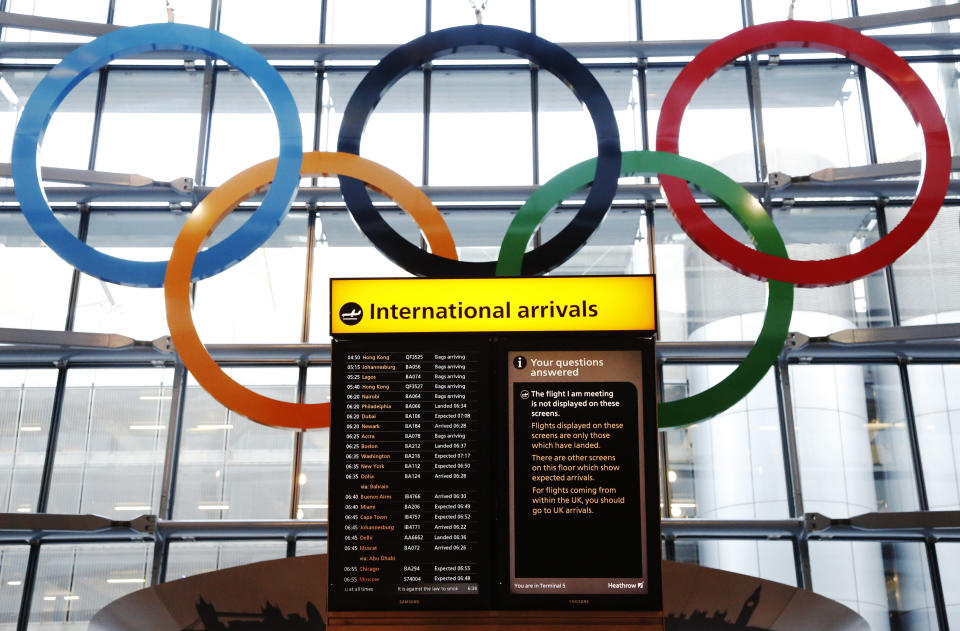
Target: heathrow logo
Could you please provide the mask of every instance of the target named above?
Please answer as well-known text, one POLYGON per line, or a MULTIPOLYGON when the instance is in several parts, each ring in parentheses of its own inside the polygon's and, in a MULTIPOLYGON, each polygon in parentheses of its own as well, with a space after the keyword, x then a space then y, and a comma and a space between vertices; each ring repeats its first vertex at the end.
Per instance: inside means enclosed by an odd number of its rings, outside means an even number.
POLYGON ((360 322, 363 316, 363 311, 361 306, 355 302, 347 302, 339 309, 339 316, 341 320, 345 325, 352 326, 360 322))

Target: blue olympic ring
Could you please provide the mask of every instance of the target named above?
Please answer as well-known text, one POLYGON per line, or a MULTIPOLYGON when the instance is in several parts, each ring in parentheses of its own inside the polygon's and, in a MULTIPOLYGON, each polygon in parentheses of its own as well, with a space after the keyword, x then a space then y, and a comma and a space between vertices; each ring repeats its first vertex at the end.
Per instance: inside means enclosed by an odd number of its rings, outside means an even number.
POLYGON ((55 218, 40 183, 38 163, 39 146, 53 113, 74 86, 87 76, 116 58, 147 51, 168 50, 200 53, 226 61, 258 84, 277 118, 280 144, 279 157, 272 184, 259 207, 243 225, 221 242, 198 255, 192 278, 197 280, 215 275, 243 259, 265 243, 282 221, 297 191, 302 157, 302 133, 296 104, 288 86, 277 71, 254 49, 230 37, 206 28, 172 23, 164 23, 125 28, 101 36, 70 53, 46 75, 33 92, 24 109, 15 134, 11 161, 15 192, 25 217, 36 234, 60 256, 81 271, 106 281, 130 286, 159 287, 163 285, 167 261, 133 261, 104 254, 77 239, 55 218))

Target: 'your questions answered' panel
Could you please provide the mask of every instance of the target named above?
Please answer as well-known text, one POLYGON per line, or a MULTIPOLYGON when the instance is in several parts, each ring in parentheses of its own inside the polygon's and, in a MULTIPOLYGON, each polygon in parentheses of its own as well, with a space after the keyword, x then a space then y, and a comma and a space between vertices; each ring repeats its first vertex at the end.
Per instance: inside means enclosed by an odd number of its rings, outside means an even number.
POLYGON ((509 592, 514 595, 582 595, 635 596, 649 593, 649 578, 646 545, 648 525, 645 518, 644 439, 642 428, 644 361, 643 350, 546 350, 533 347, 506 352, 509 486, 509 592))

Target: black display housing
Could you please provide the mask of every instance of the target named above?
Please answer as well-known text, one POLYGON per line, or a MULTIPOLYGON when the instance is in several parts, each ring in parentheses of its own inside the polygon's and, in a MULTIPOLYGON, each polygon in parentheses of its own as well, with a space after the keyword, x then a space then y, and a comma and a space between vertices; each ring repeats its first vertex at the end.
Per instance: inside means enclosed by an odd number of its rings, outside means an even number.
MULTIPOLYGON (((332 348, 329 509, 330 611, 389 610, 612 610, 659 611, 662 607, 660 573, 660 536, 654 332, 639 332, 475 334, 372 334, 334 337, 332 348), (634 506, 638 525, 643 511, 646 515, 646 540, 643 546, 648 584, 646 593, 625 595, 591 594, 578 595, 514 594, 509 591, 509 466, 507 381, 506 358, 511 350, 611 351, 634 350, 642 353, 642 392, 639 414, 643 453, 638 455, 643 466, 643 506, 634 506), (474 353, 485 364, 476 386, 487 395, 478 397, 476 410, 486 431, 477 451, 483 454, 475 463, 472 492, 483 498, 469 502, 482 510, 479 528, 471 556, 485 561, 469 575, 478 585, 476 595, 450 594, 407 597, 393 593, 391 585, 377 592, 344 593, 344 498, 350 487, 345 479, 345 426, 348 355, 385 353, 418 354, 437 352, 452 354, 464 350, 474 353)), ((579 570, 572 567, 568 575, 576 576, 579 570)), ((559 548, 555 553, 561 557, 565 551, 559 548)))

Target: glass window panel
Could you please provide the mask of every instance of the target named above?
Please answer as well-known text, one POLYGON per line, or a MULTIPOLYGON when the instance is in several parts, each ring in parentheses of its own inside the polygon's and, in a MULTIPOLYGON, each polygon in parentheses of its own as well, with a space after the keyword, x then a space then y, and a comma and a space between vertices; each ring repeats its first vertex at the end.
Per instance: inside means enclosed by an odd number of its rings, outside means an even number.
POLYGON ((131 26, 139 24, 156 23, 167 21, 167 6, 173 8, 175 22, 181 24, 189 24, 206 27, 210 21, 210 0, 175 0, 168 2, 164 0, 115 0, 115 4, 113 23, 126 26, 131 26))
MULTIPOLYGON (((316 234, 318 235, 314 255, 312 280, 313 286, 310 319, 310 341, 316 343, 328 343, 330 338, 329 279, 339 277, 402 277, 411 275, 392 262, 370 245, 369 241, 360 231, 345 211, 319 213, 316 234)), ((414 243, 418 243, 418 232, 414 223, 402 216, 406 214, 399 211, 382 212, 387 221, 407 239, 414 243)))
MULTIPOLYGON (((423 73, 418 71, 411 71, 390 87, 369 117, 363 131, 360 154, 397 172, 414 184, 421 184, 423 179, 423 73)), ((353 71, 327 72, 324 80, 319 149, 326 151, 336 151, 343 112, 349 100, 365 73, 353 71)), ((338 186, 337 179, 326 179, 324 186, 338 186)))
MULTIPOLYGON (((699 87, 684 115, 679 144, 681 155, 706 163, 738 181, 756 181, 756 175, 751 118, 748 103, 744 68, 727 65, 699 87)), ((677 68, 647 68, 648 115, 651 149, 655 146, 657 123, 664 98, 679 72, 677 68)), ((721 2, 712 2, 707 9, 700 3, 688 14, 700 16, 712 14, 713 5, 720 6, 721 2)), ((668 3, 669 11, 674 23, 687 23, 674 18, 681 10, 676 3, 668 3)))
POLYGON ((41 474, 44 462, 52 411, 57 372, 53 370, 26 370, 6 369, 0 371, 0 512, 34 512, 39 494, 41 474))
POLYGON ((527 70, 491 71, 445 69, 433 71, 431 89, 430 185, 504 185, 532 183, 532 118, 530 112, 530 75, 527 70))
POLYGON ((465 261, 493 261, 497 259, 503 238, 513 217, 513 213, 501 210, 478 209, 463 211, 453 211, 446 214, 445 219, 457 244, 458 258, 465 261))
MULTIPOLYGON (((346 70, 342 71, 328 71, 324 73, 322 81, 322 104, 320 114, 319 150, 328 151, 336 151, 340 126, 347 103, 357 87, 366 74, 366 70, 346 70)), ((395 104, 400 110, 391 113, 397 114, 421 111, 423 98, 422 83, 418 94, 415 87, 404 85, 404 80, 420 73, 406 74, 398 83, 409 92, 395 104), (418 95, 420 105, 416 105, 418 95)), ((370 119, 387 113, 381 100, 378 108, 370 115, 370 119)), ((384 98, 396 97, 398 92, 396 83, 386 92, 384 98)), ((396 131, 403 131, 398 126, 396 131)), ((362 139, 366 140, 366 132, 362 139)), ((404 149, 412 150, 412 146, 404 149)), ((331 177, 330 182, 336 181, 331 177)))
POLYGON ((742 28, 741 9, 739 0, 715 0, 705 3, 700 0, 677 0, 670 2, 642 2, 641 7, 643 38, 647 40, 669 40, 714 39, 727 35, 742 28))
MULTIPOLYGON (((5 296, 0 306, 0 326, 14 328, 30 328, 52 330, 62 330, 66 321, 69 294, 73 268, 42 243, 30 227, 20 211, 0 212, 0 275, 0 295, 5 296)), ((76 234, 79 223, 79 213, 56 213, 56 217, 71 233, 76 234)))
POLYGON ((551 41, 560 42, 630 41, 636 39, 636 0, 598 0, 588 3, 577 0, 551 0, 537 3, 537 34, 551 41))
MULTIPOLYGON (((201 339, 206 343, 289 343, 301 341, 306 265, 307 213, 289 213, 267 242, 249 256, 227 270, 197 284, 194 318, 201 339)), ((226 217, 213 236, 232 234, 252 213, 236 211, 226 217)))
MULTIPOLYGON (((220 70, 216 76, 216 87, 211 124, 205 183, 211 186, 216 186, 245 169, 265 160, 276 158, 279 150, 279 138, 276 119, 269 105, 256 85, 240 72, 220 70)), ((316 74, 312 69, 308 71, 290 71, 280 73, 293 94, 298 108, 303 136, 303 151, 312 150, 312 145, 316 91, 316 74)))
POLYGON ((853 542, 813 541, 809 542, 813 590, 855 610, 866 619, 872 629, 922 631, 934 631, 938 628, 929 578, 929 571, 922 543, 857 541, 853 542))
MULTIPOLYGON (((931 226, 918 242, 892 265, 902 325, 915 325, 960 322, 960 251, 956 246, 957 227, 960 222, 960 207, 946 206, 941 208, 931 226)), ((900 223, 908 210, 903 207, 887 208, 888 221, 891 229, 900 223)))
MULTIPOLYGON (((360 232, 347 213, 340 212, 321 213, 318 224, 318 239, 314 257, 313 289, 311 316, 311 341, 329 341, 329 277, 397 277, 411 275, 370 246, 369 240, 360 232)), ((457 245, 459 259, 469 261, 495 261, 504 234, 514 215, 506 211, 477 208, 444 212, 444 217, 457 245)), ((383 217, 402 237, 415 244, 421 244, 419 229, 406 213, 393 210, 381 210, 383 217)))
MULTIPOLYGON (((882 13, 888 13, 913 9, 920 9, 945 4, 940 0, 858 0, 858 15, 870 15, 882 13)), ((922 22, 915 24, 867 30, 866 34, 873 36, 882 34, 903 33, 928 33, 957 32, 960 20, 922 22)))
MULTIPOLYGON (((9 89, 0 94, 0 154, 6 158, 10 155, 16 127, 23 109, 33 90, 46 73, 46 70, 20 70, 11 69, 3 71, 1 81, 7 85, 9 89)), ((0 182, 4 186, 12 186, 12 179, 6 178, 0 178, 0 182)))
MULTIPOLYGON (((612 210, 607 212, 603 222, 582 247, 567 261, 549 273, 553 275, 563 275, 642 274, 649 273, 649 257, 646 238, 646 219, 642 209, 612 210)), ((544 221, 542 240, 546 241, 570 223, 576 211, 572 210, 552 211, 544 221)), ((493 257, 497 255, 499 248, 494 248, 493 257)))
MULTIPOLYGON (((789 541, 717 540, 691 540, 681 539, 674 542, 676 561, 733 572, 789 585, 796 586, 796 576, 793 547, 789 541)), ((736 618, 738 611, 727 612, 728 618, 736 618)))
MULTIPOLYGON (((660 334, 662 340, 694 340, 701 341, 724 340, 755 340, 760 330, 766 308, 766 285, 737 273, 713 259, 691 241, 681 229, 670 212, 658 208, 654 215, 658 280, 657 284, 660 334)), ((742 242, 748 242, 747 233, 725 209, 706 208, 707 216, 730 236, 742 242)))
MULTIPOLYGON (((529 3, 521 2, 490 2, 484 10, 482 19, 484 24, 504 26, 528 31, 530 27, 530 8, 529 3)), ((443 0, 431 2, 431 27, 433 31, 455 26, 475 24, 476 18, 470 3, 456 0, 443 0)))
POLYGON ((37 579, 30 612, 30 629, 85 629, 87 623, 97 611, 111 602, 148 584, 152 567, 153 543, 96 543, 79 545, 51 544, 41 546, 37 579))
MULTIPOLYGON (((142 340, 151 340, 168 334, 162 288, 142 288, 112 284, 81 273, 74 330, 80 331, 114 333, 130 336, 142 340)), ((139 211, 133 212, 115 211, 99 211, 91 213, 87 243, 100 251, 113 256, 134 260, 168 260, 175 240, 187 217, 185 213, 139 211)))
POLYGON ((956 387, 960 380, 960 364, 939 365, 913 365, 907 366, 916 424, 919 447, 930 510, 960 510, 960 390, 956 387))
POLYGON ((763 126, 768 170, 782 172, 793 175, 805 175, 824 168, 867 164, 868 158, 856 68, 848 63, 832 65, 796 66, 765 66, 759 71, 762 100, 763 126))
MULTIPOLYGON (((327 483, 329 475, 329 428, 305 431, 303 443, 300 494, 297 517, 301 519, 321 520, 329 518, 328 493, 327 483)), ((318 403, 330 401, 330 367, 324 366, 308 368, 305 398, 306 403, 318 403)), ((326 541, 297 540, 297 556, 326 553, 326 541)))
MULTIPOLYGON (((217 402, 191 379, 186 393, 174 510, 174 519, 285 519, 289 517, 294 435, 292 431, 261 425, 228 410, 217 402)), ((227 372, 234 379, 258 393, 276 399, 295 402, 298 369, 292 368, 227 368, 227 372)))
POLYGON ((864 365, 867 410, 870 417, 868 424, 874 468, 874 476, 877 492, 878 510, 896 511, 919 510, 919 504, 902 387, 898 367, 894 365, 864 365))
POLYGON ((56 513, 91 513, 118 519, 128 519, 158 511, 173 375, 172 369, 73 369, 69 371, 55 458, 48 511, 56 513))
MULTIPOLYGON (((758 24, 786 20, 788 19, 788 8, 792 6, 792 19, 815 21, 835 20, 850 16, 849 0, 804 0, 794 3, 787 3, 766 1, 752 2, 753 23, 758 24)), ((863 5, 863 0, 859 3, 863 5)))
POLYGON ((327 554, 327 540, 316 540, 298 539, 296 547, 296 556, 304 556, 320 554, 327 554))
MULTIPOLYGON (((92 136, 94 113, 99 74, 95 73, 83 80, 71 90, 53 114, 43 136, 39 154, 39 164, 46 167, 58 167, 80 169, 88 168, 92 136)), ((0 149, 5 157, 9 157, 16 127, 21 112, 34 88, 45 75, 47 71, 29 70, 5 70, 2 77, 9 85, 16 96, 16 103, 11 103, 9 96, 0 96, 0 149)), ((65 185, 55 182, 44 182, 44 186, 65 185)), ((12 186, 12 180, 3 178, 4 185, 12 186)), ((4 28, 2 33, 14 32, 4 28)))
MULTIPOLYGON (((540 182, 545 182, 558 173, 580 162, 597 156, 597 142, 596 129, 588 112, 568 87, 547 72, 538 72, 539 174, 540 182)), ((634 71, 630 69, 618 69, 604 70, 596 69, 593 73, 612 102, 617 120, 622 151, 642 149, 642 134, 639 104, 639 89, 634 71)))
MULTIPOLYGON (((795 260, 829 259, 858 252, 880 240, 875 208, 871 207, 820 206, 810 207, 798 205, 773 209, 773 219, 786 245, 789 257, 795 260)), ((812 336, 827 335, 844 329, 872 326, 891 326, 889 295, 884 272, 880 270, 864 278, 832 287, 795 289, 793 314, 790 329, 812 336)))
POLYGON ((664 551, 663 558, 668 560, 695 565, 699 565, 699 546, 695 540, 680 539, 673 542, 672 546, 664 545, 664 551))
POLYGON ((266 6, 259 0, 225 0, 222 4, 220 15, 219 30, 247 44, 275 43, 280 42, 287 44, 317 44, 320 40, 320 26, 323 3, 312 0, 286 0, 266 6))
POLYGON ((194 177, 197 140, 200 128, 200 111, 203 83, 203 72, 177 70, 165 71, 113 70, 108 74, 107 89, 100 129, 96 159, 96 170, 141 174, 154 180, 167 181, 180 177, 194 177))
MULTIPOLYGON (((318 225, 318 239, 314 257, 313 291, 311 317, 311 340, 329 339, 329 277, 390 277, 411 276, 408 272, 393 263, 371 245, 369 241, 356 226, 348 214, 341 212, 321 213, 318 225)), ((508 225, 512 219, 511 212, 478 209, 443 212, 444 218, 456 243, 459 259, 467 261, 494 261, 508 225)), ((388 209, 380 211, 387 223, 409 242, 420 246, 422 236, 418 227, 406 213, 388 209)))
MULTIPOLYGON (((736 340, 755 340, 760 330, 767 303, 766 285, 732 271, 718 262, 689 240, 670 213, 659 211, 655 213, 657 245, 656 243, 661 339, 736 340)), ((774 210, 773 216, 791 258, 804 260, 831 258, 857 252, 879 239, 874 209, 867 207, 794 207, 774 210)), ((830 288, 796 289, 794 295, 794 307, 790 330, 810 335, 826 335, 845 329, 867 326, 887 326, 891 325, 889 300, 884 273, 880 271, 860 280, 830 288)), ((750 246, 746 232, 727 211, 707 208, 707 215, 731 237, 750 246)))
POLYGON ((947 610, 948 627, 953 628, 960 626, 960 543, 954 542, 942 542, 936 544, 936 550, 941 577, 943 593, 947 610))
MULTIPOLYGON (((922 134, 909 112, 902 98, 886 82, 873 72, 867 70, 867 80, 877 157, 880 163, 920 159, 924 152, 924 143, 922 134)), ((916 64, 912 66, 924 79, 928 86, 933 86, 932 91, 935 97, 944 95, 942 89, 936 89, 939 64, 916 64)), ((952 130, 951 137, 956 138, 956 130, 952 130)))
POLYGON ((906 511, 919 509, 905 418, 903 397, 896 365, 795 365, 790 367, 790 375, 805 512, 820 512, 835 519, 877 511, 906 511))
MULTIPOLYGON (((7 12, 63 19, 102 23, 107 22, 108 10, 108 0, 87 0, 83 2, 78 2, 74 0, 8 0, 3 9, 7 12)), ((3 32, 3 40, 10 41, 32 41, 43 42, 66 41, 90 41, 90 37, 86 36, 47 32, 38 30, 19 29, 4 27, 3 32)))
POLYGON ((286 541, 262 541, 212 542, 170 542, 169 549, 166 580, 171 581, 210 571, 219 570, 262 561, 286 558, 286 541))
MULTIPOLYGON (((902 98, 886 82, 873 72, 867 70, 867 80, 878 161, 885 162, 920 159, 924 152, 923 138, 920 129, 914 121, 902 98)), ((957 80, 957 65, 953 63, 912 63, 911 67, 925 83, 945 114, 954 155, 958 152, 957 145, 960 140, 960 91, 957 80)))
POLYGON ((4 631, 15 631, 19 614, 24 580, 26 573, 29 547, 21 545, 2 545, 0 549, 0 628, 4 631))
MULTIPOLYGON (((662 434, 667 442, 668 462, 668 480, 671 492, 669 514, 675 518, 730 519, 774 519, 788 517, 778 406, 773 371, 769 371, 747 397, 712 419, 685 428, 668 430, 662 434)), ((704 391, 727 376, 735 367, 722 365, 682 365, 666 364, 663 368, 665 400, 674 400, 704 391)))
POLYGON ((401 44, 425 33, 426 7, 425 0, 411 0, 402 3, 391 0, 329 0, 327 4, 326 43, 347 44, 370 43, 401 44))

